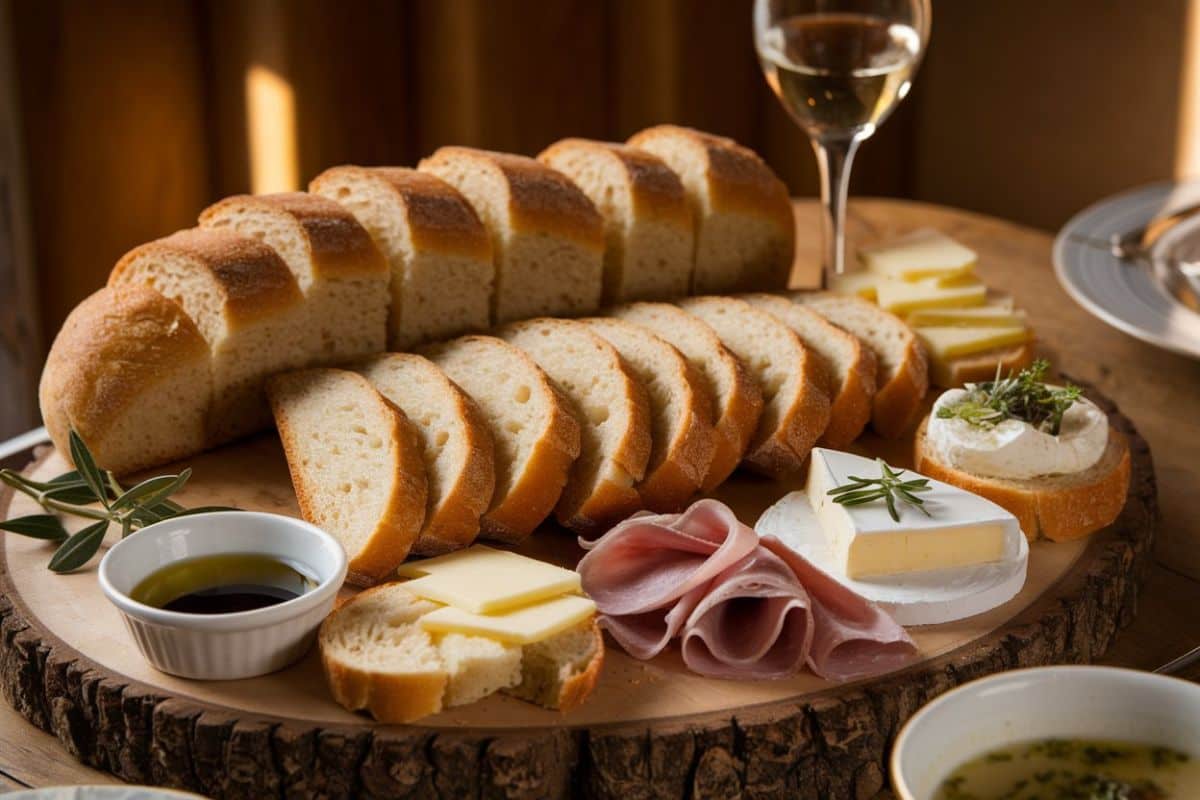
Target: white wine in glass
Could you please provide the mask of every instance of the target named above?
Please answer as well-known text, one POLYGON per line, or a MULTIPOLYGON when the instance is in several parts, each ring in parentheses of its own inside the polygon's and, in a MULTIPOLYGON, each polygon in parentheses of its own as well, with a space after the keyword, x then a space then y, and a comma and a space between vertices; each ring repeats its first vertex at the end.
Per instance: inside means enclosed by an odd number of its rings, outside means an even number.
POLYGON ((929 0, 756 0, 754 15, 755 44, 767 80, 787 111, 808 135, 818 158, 823 210, 824 275, 844 272, 844 219, 850 169, 858 144, 871 135, 908 91, 928 38, 930 18, 929 0))

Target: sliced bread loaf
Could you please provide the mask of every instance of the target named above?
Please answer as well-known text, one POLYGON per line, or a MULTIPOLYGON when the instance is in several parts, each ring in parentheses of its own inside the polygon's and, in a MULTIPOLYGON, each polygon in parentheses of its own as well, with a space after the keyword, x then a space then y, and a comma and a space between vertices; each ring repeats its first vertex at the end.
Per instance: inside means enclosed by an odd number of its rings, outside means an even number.
POLYGON ((654 155, 625 145, 575 138, 561 140, 541 153, 538 159, 563 173, 580 187, 604 217, 607 243, 604 259, 603 301, 607 304, 640 300, 661 300, 686 295, 690 292, 695 236, 691 210, 679 176, 654 155))
POLYGON ((503 690, 507 693, 550 709, 567 712, 581 705, 595 688, 604 659, 603 635, 595 619, 542 641, 526 645, 522 647, 521 680, 517 685, 503 690))
POLYGON ((915 441, 914 465, 917 472, 977 494, 1003 507, 1018 518, 1022 530, 1030 541, 1045 538, 1055 541, 1067 541, 1081 538, 1110 524, 1117 518, 1125 504, 1129 487, 1131 464, 1128 442, 1120 432, 1110 427, 1107 447, 1097 463, 1082 472, 1025 479, 997 478, 970 474, 940 460, 928 445, 926 439, 928 423, 927 417, 918 428, 915 441))
POLYGON ((640 510, 642 503, 635 486, 644 476, 651 448, 649 403, 647 393, 615 349, 581 322, 539 318, 502 327, 496 334, 527 353, 542 368, 569 399, 580 424, 581 449, 556 508, 556 517, 562 525, 584 534, 593 533, 640 510))
POLYGON ((391 272, 390 290, 389 347, 398 351, 416 344, 487 329, 490 324, 490 303, 495 281, 491 239, 473 208, 455 188, 435 176, 407 168, 342 166, 326 170, 309 184, 309 191, 336 201, 350 211, 367 230, 386 256, 391 272))
POLYGON ((496 280, 492 308, 492 321, 499 323, 542 315, 575 316, 596 311, 601 299, 605 239, 603 219, 587 196, 560 172, 528 157, 462 147, 442 147, 419 164, 420 170, 437 176, 455 186, 470 202, 491 234, 496 268, 496 280))
POLYGON ((472 544, 479 531, 481 515, 489 508, 494 486, 494 461, 492 437, 483 413, 472 399, 439 368, 424 357, 413 354, 384 354, 355 365, 355 369, 367 378, 383 396, 399 408, 414 424, 422 442, 428 486, 428 506, 423 527, 412 551, 424 555, 440 554, 472 544))
POLYGON ((117 263, 107 282, 113 288, 135 285, 145 286, 181 304, 209 345, 214 396, 207 422, 207 443, 211 446, 269 427, 270 413, 263 389, 267 375, 308 365, 319 359, 307 330, 308 319, 297 282, 275 250, 260 241, 226 230, 190 229, 135 248, 117 263))
POLYGON ((693 289, 699 294, 787 288, 792 267, 794 247, 794 217, 787 188, 757 154, 729 139, 674 125, 660 125, 636 133, 628 144, 658 156, 680 176, 694 213, 696 228, 693 289))
POLYGON ((651 451, 644 478, 636 487, 645 508, 661 513, 681 510, 700 486, 712 460, 715 449, 715 433, 712 421, 712 401, 700 377, 678 350, 646 328, 618 318, 587 318, 581 321, 616 349, 628 367, 647 390, 651 414, 651 451))
POLYGON ((426 512, 427 486, 422 445, 416 427, 361 375, 341 369, 319 368, 275 375, 269 382, 270 399, 302 516, 340 540, 349 558, 348 583, 368 586, 389 577, 406 557, 421 531, 426 512))
POLYGON ((59 453, 69 457, 68 434, 73 427, 88 445, 99 467, 120 475, 188 456, 205 449, 206 421, 212 399, 209 348, 197 327, 178 304, 147 288, 133 285, 98 290, 70 312, 52 345, 42 373, 39 391, 42 419, 59 453))
POLYGON ((752 305, 774 315, 795 331, 805 345, 822 362, 828 377, 828 394, 831 399, 830 422, 817 444, 834 449, 843 449, 858 437, 870 420, 877 368, 875 353, 855 336, 829 322, 810 308, 794 303, 779 295, 752 293, 741 297, 752 305))
POLYGON ((495 468, 495 487, 490 506, 481 521, 481 536, 511 543, 521 542, 555 509, 572 464, 580 452, 580 429, 569 402, 528 355, 502 340, 488 336, 466 336, 426 348, 423 353, 475 400, 486 421, 494 442, 495 468))
POLYGON ((924 349, 911 328, 896 316, 861 298, 822 292, 802 292, 791 294, 793 300, 809 307, 833 323, 857 337, 876 353, 877 364, 876 393, 872 402, 872 428, 885 438, 896 438, 908 431, 918 417, 929 383, 927 358, 924 349))
POLYGON ((709 492, 725 481, 745 455, 757 426, 763 407, 762 392, 746 365, 726 347, 713 329, 696 317, 673 305, 662 303, 634 303, 607 310, 611 315, 642 326, 676 347, 684 356, 700 378, 711 399, 716 437, 713 456, 700 485, 701 492, 709 492))
POLYGON ((202 228, 229 229, 266 243, 280 255, 296 279, 304 298, 308 332, 314 339, 313 351, 320 353, 321 363, 337 363, 385 350, 389 273, 386 262, 366 231, 347 210, 329 199, 300 192, 257 196, 241 195, 224 199, 205 210, 198 219, 202 228))
POLYGON ((830 406, 821 365, 792 329, 770 314, 733 297, 703 296, 681 300, 679 304, 684 310, 707 323, 730 349, 747 364, 762 390, 764 409, 745 458, 746 465, 769 476, 780 476, 800 469, 813 445, 824 432, 829 422, 830 406))

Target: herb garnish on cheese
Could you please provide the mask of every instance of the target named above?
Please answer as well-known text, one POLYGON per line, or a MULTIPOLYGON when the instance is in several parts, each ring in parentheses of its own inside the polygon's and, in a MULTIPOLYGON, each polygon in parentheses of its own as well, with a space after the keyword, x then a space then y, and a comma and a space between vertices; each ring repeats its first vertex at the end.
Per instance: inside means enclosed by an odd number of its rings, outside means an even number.
POLYGON ((1065 412, 1081 397, 1081 389, 1071 385, 1061 388, 1048 386, 1043 380, 1050 363, 1040 359, 1018 373, 1001 378, 999 366, 995 379, 987 382, 966 384, 966 392, 960 401, 937 409, 937 417, 943 419, 958 418, 978 427, 990 428, 1008 419, 1015 419, 1026 423, 1043 432, 1058 436, 1065 412))

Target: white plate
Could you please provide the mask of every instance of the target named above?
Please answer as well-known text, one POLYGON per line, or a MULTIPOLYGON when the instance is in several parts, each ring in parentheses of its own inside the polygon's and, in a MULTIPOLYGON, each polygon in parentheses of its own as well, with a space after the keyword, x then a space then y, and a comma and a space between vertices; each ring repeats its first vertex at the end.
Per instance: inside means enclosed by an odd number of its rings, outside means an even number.
MULTIPOLYGON (((1149 267, 1119 260, 1105 249, 1072 240, 1075 236, 1106 242, 1111 236, 1138 228, 1160 215, 1200 202, 1200 183, 1182 184, 1166 181, 1114 196, 1089 207, 1073 217, 1059 233, 1054 244, 1053 257, 1057 277, 1067 292, 1085 309, 1107 323, 1139 339, 1174 352, 1200 359, 1200 315, 1184 306, 1159 283, 1149 267)), ((1184 222, 1159 244, 1178 243, 1180 235, 1197 234, 1196 221, 1184 222)))

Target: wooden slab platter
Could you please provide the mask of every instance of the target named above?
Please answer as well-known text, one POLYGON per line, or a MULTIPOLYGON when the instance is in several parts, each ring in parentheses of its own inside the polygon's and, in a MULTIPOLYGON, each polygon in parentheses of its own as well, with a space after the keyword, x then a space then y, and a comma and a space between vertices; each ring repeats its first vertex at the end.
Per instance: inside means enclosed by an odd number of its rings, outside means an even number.
MULTIPOLYGON (((32 723, 57 735, 71 756, 129 781, 189 789, 214 797, 760 797, 871 798, 884 786, 886 751, 899 725, 925 701, 959 683, 999 670, 1046 664, 1088 662, 1104 652, 1117 630, 1131 619, 1158 517, 1149 447, 1106 398, 1090 393, 1132 441, 1133 469, 1128 503, 1115 525, 1080 543, 1033 545, 1028 584, 1014 600, 988 613, 956 623, 911 629, 923 656, 918 664, 873 682, 836 686, 807 674, 783 681, 738 682, 704 679, 685 670, 676 651, 646 663, 633 660, 612 643, 599 687, 583 707, 565 716, 501 695, 406 726, 383 726, 339 708, 329 697, 315 652, 289 670, 247 681, 195 682, 158 673, 143 662, 116 611, 102 596, 92 567, 60 577, 45 570, 50 545, 17 536, 4 536, 0 553, 0 685, 7 701, 32 723)), ((298 511, 276 437, 265 436, 189 460, 195 474, 179 500, 187 505, 220 504, 296 515, 298 511)), ((749 523, 792 486, 738 475, 716 494, 749 523)), ((581 553, 570 534, 548 526, 521 549, 530 555, 572 566, 581 553)), ((911 443, 862 438, 854 449, 906 465, 911 443)), ((60 455, 46 448, 28 470, 46 479, 67 468, 60 455)), ((0 518, 35 512, 32 500, 0 495, 0 518)))

